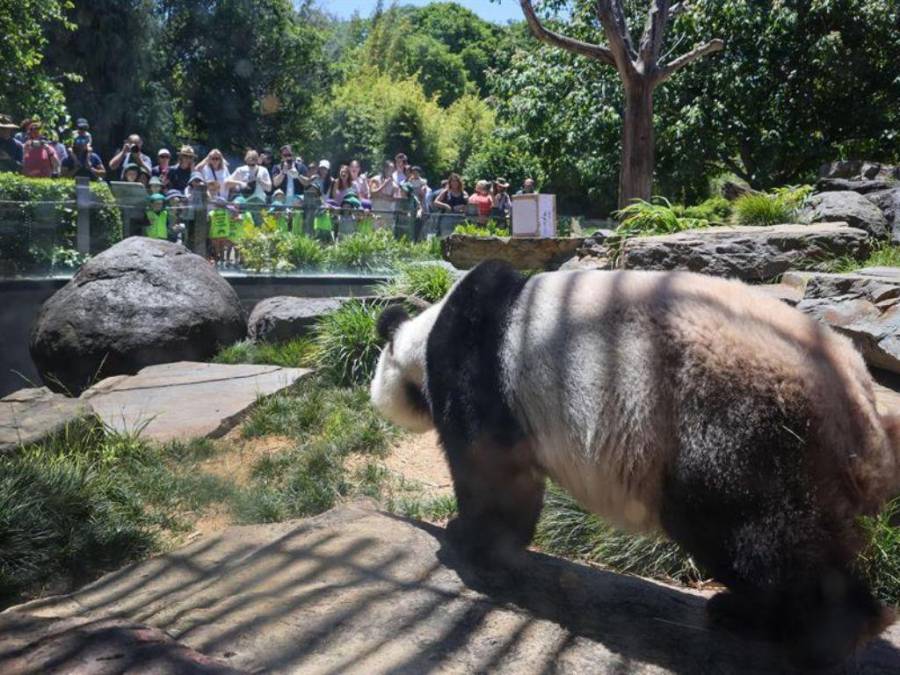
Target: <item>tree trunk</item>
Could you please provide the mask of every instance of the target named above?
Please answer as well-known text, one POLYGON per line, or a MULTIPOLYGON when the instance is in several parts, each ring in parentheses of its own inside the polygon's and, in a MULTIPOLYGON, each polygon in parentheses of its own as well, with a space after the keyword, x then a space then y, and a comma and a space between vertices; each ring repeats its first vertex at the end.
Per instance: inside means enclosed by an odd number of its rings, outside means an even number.
POLYGON ((623 208, 632 203, 634 199, 650 200, 651 196, 655 154, 653 123, 653 87, 639 78, 637 80, 624 82, 626 100, 623 121, 622 153, 619 186, 619 208, 623 208))

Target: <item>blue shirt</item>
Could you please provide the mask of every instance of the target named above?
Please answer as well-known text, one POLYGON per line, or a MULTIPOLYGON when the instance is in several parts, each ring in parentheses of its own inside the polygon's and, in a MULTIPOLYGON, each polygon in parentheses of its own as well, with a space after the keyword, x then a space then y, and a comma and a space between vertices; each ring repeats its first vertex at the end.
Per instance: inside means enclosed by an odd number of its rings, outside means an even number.
POLYGON ((88 165, 93 168, 99 168, 103 166, 100 156, 96 153, 91 152, 87 164, 83 163, 79 157, 74 152, 69 154, 61 163, 61 167, 66 170, 75 170, 74 177, 87 177, 94 181, 99 179, 88 169, 88 165))
POLYGON ((23 145, 13 137, 5 139, 0 139, 0 161, 14 162, 17 168, 11 166, 9 170, 20 170, 23 159, 23 145))

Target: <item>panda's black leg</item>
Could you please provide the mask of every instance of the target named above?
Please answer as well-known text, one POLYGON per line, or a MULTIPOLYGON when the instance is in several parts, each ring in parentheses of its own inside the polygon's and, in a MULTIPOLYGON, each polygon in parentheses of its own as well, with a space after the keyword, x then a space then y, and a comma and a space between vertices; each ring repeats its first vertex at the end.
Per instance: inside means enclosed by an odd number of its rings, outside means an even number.
POLYGON ((458 518, 448 526, 448 533, 471 562, 488 567, 516 567, 521 558, 521 553, 531 541, 543 503, 544 477, 533 464, 526 443, 511 447, 483 442, 464 448, 448 448, 447 452, 458 505, 458 518))

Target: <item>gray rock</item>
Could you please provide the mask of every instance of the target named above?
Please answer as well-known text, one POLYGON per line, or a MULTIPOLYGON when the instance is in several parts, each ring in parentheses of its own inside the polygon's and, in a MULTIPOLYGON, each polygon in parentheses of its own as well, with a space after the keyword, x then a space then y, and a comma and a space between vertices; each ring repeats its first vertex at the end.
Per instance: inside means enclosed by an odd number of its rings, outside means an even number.
POLYGON ((45 383, 54 390, 80 394, 92 381, 115 374, 133 374, 146 366, 183 360, 202 361, 211 358, 220 347, 242 339, 246 334, 246 318, 236 293, 208 262, 178 244, 134 236, 117 244, 87 262, 72 279, 43 305, 33 328, 30 343, 31 355, 45 383))
POLYGON ((803 290, 803 298, 796 307, 851 338, 869 365, 900 374, 900 270, 886 270, 873 268, 850 274, 829 274, 819 273, 786 278, 785 282, 803 290))
POLYGON ((884 215, 887 222, 891 228, 891 239, 894 244, 900 244, 900 186, 889 190, 879 191, 866 194, 866 198, 868 199, 880 209, 884 215))
POLYGON ((727 180, 722 184, 721 193, 724 198, 730 201, 734 201, 743 196, 754 192, 754 190, 747 184, 745 182, 733 180, 727 180))
POLYGON ((846 222, 852 227, 864 230, 876 238, 886 238, 889 233, 888 225, 884 215, 877 206, 860 194, 850 191, 837 191, 815 194, 809 198, 801 213, 801 221, 812 223, 835 222, 846 222))
POLYGON ((244 672, 229 666, 222 661, 210 658, 176 642, 163 631, 132 621, 112 618, 96 621, 84 618, 53 619, 11 612, 0 614, 0 632, 3 648, 0 652, 0 671, 7 675, 43 674, 48 675, 116 675, 123 673, 149 675, 235 675, 244 672))
MULTIPOLYGON (((183 548, 114 573, 70 595, 40 600, 14 609, 15 613, 54 618, 115 616, 165 630, 192 649, 219 660, 229 653, 228 664, 252 672, 303 673, 507 673, 521 675, 554 672, 575 674, 626 673, 633 675, 704 673, 756 674, 785 672, 781 657, 769 643, 749 640, 709 626, 705 617, 706 593, 614 573, 536 553, 529 553, 518 576, 528 583, 503 583, 503 575, 484 575, 462 562, 442 528, 351 504, 303 521, 233 527, 183 548)), ((900 626, 896 625, 852 656, 853 672, 876 674, 896 673, 900 660, 900 626)))
POLYGON ((554 270, 572 257, 585 240, 581 238, 482 237, 454 234, 442 240, 442 252, 443 258, 457 268, 462 270, 471 269, 484 260, 497 259, 507 262, 518 270, 554 270))
POLYGON ((276 296, 259 302, 254 308, 248 321, 248 337, 254 341, 281 342, 307 335, 320 317, 339 308, 345 300, 334 298, 306 298, 286 296, 276 296))
POLYGON ((820 178, 833 178, 857 180, 888 179, 900 179, 900 166, 896 166, 860 160, 842 160, 823 165, 820 169, 820 178))
POLYGON ((664 270, 684 270, 756 282, 772 280, 790 269, 814 269, 821 268, 836 257, 847 257, 857 260, 864 260, 871 251, 870 239, 867 233, 859 229, 849 227, 844 223, 823 223, 815 225, 781 225, 766 227, 720 227, 685 231, 676 234, 633 238, 625 242, 618 266, 625 269, 664 270))
POLYGON ((94 415, 93 409, 88 402, 54 393, 44 387, 21 390, 0 399, 0 454, 13 450, 22 445, 40 441, 63 430, 69 425, 91 421, 94 415))
POLYGON ((858 180, 838 178, 822 178, 817 181, 816 188, 818 192, 841 191, 851 191, 863 194, 890 189, 896 186, 896 181, 885 179, 866 179, 858 180))
POLYGON ((134 376, 115 376, 102 381, 81 394, 107 426, 122 432, 140 432, 142 437, 159 441, 182 440, 204 437, 220 437, 235 426, 260 399, 292 386, 311 371, 307 369, 264 365, 232 365, 186 362, 149 366, 134 376))

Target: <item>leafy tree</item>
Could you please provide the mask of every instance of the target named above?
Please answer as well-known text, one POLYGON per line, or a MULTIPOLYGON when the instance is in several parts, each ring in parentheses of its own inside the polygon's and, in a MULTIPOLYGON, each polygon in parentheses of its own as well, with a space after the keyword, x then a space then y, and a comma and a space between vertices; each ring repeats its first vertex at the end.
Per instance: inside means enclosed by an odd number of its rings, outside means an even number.
POLYGON ((108 157, 120 147, 124 138, 131 133, 139 133, 150 143, 164 143, 175 135, 175 112, 171 96, 155 76, 162 64, 161 51, 157 47, 161 39, 161 27, 153 13, 153 0, 76 0, 71 3, 67 16, 75 30, 54 30, 52 44, 47 51, 48 68, 58 70, 71 69, 78 77, 65 83, 65 98, 73 117, 87 117, 91 123, 95 149, 108 157))
POLYGON ((313 23, 305 20, 295 12, 290 0, 157 0, 165 24, 166 68, 173 91, 198 137, 206 139, 209 145, 237 148, 304 138, 307 128, 306 121, 315 95, 328 85, 330 63, 322 56, 323 36, 313 23))
POLYGON ((496 124, 494 110, 482 99, 475 95, 470 94, 459 99, 446 110, 448 139, 452 147, 453 162, 451 167, 454 172, 462 173, 473 155, 481 148, 494 132, 496 124))
POLYGON ((655 89, 684 67, 706 55, 723 49, 724 43, 718 38, 697 45, 690 51, 672 60, 662 51, 670 21, 684 6, 682 2, 674 6, 670 14, 670 0, 652 0, 639 46, 632 40, 623 0, 597 0, 595 4, 596 17, 605 35, 606 46, 586 42, 566 36, 548 29, 542 24, 529 0, 519 0, 532 34, 541 41, 616 68, 622 83, 625 101, 622 117, 622 150, 619 183, 619 207, 623 208, 636 199, 650 200, 655 160, 655 146, 653 120, 653 97, 655 89))
MULTIPOLYGON (((671 99, 663 104, 664 141, 684 150, 693 145, 693 156, 704 156, 759 188, 800 182, 814 176, 820 164, 840 158, 861 158, 884 161, 897 160, 900 151, 900 0, 771 0, 755 2, 695 0, 691 11, 678 18, 674 30, 688 42, 710 31, 722 36, 730 47, 715 64, 704 63, 679 75, 666 94, 671 99)), ((667 160, 666 171, 674 169, 676 161, 667 160)))
POLYGON ((0 61, 3 65, 4 74, 0 81, 0 110, 19 119, 37 114, 46 122, 54 126, 64 121, 66 115, 63 91, 59 80, 43 61, 48 43, 48 32, 56 28, 67 30, 71 28, 66 19, 66 12, 73 4, 68 0, 0 0, 0 35, 4 36, 0 41, 0 61))

